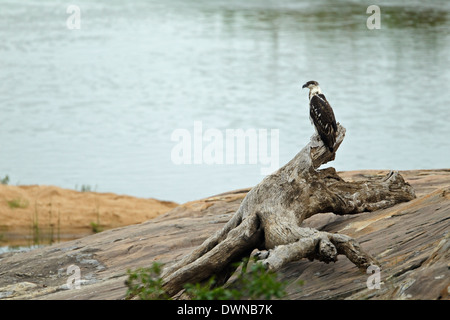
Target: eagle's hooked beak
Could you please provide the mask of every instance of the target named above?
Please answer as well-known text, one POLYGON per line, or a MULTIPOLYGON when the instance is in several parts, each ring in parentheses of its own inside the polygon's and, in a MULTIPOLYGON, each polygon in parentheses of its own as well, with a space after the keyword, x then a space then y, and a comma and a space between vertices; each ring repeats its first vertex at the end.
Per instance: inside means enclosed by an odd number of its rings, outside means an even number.
POLYGON ((307 88, 307 84, 304 84, 302 87, 302 89, 305 88, 307 88))

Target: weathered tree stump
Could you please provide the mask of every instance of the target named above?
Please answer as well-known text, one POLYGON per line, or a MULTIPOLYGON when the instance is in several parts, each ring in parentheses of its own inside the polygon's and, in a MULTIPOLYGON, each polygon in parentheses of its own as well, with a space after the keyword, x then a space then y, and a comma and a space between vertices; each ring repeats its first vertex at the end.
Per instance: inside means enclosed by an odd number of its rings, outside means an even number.
POLYGON ((382 179, 359 182, 347 182, 338 176, 334 168, 318 169, 321 165, 333 160, 336 152, 345 137, 345 128, 339 124, 334 152, 330 152, 324 145, 317 133, 312 136, 310 142, 288 163, 272 174, 266 177, 249 192, 234 215, 224 227, 206 240, 198 248, 176 263, 162 271, 163 287, 170 296, 177 294, 186 283, 196 283, 206 280, 214 274, 220 283, 225 283, 234 270, 231 265, 252 253, 270 270, 276 271, 289 262, 304 258, 317 259, 326 263, 337 261, 337 255, 343 254, 358 267, 364 270, 371 264, 377 264, 374 258, 362 250, 359 244, 349 236, 319 231, 311 228, 299 228, 302 221, 318 213, 332 212, 336 214, 353 214, 381 209, 415 198, 414 190, 401 176, 398 172, 391 172, 382 179))

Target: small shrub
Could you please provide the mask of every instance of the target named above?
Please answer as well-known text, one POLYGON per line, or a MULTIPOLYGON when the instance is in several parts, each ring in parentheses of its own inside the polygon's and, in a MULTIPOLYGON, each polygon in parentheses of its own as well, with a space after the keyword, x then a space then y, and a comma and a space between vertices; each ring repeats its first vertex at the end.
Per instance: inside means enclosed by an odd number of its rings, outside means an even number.
POLYGON ((0 179, 0 184, 4 185, 8 185, 8 184, 10 180, 8 175, 7 174, 4 178, 0 179))
POLYGON ((246 259, 241 262, 243 266, 236 279, 230 286, 230 288, 217 287, 212 289, 215 283, 214 278, 211 278, 205 285, 195 284, 196 285, 188 284, 185 286, 186 290, 193 300, 219 300, 242 299, 249 299, 253 300, 260 299, 264 299, 269 300, 273 298, 281 298, 286 294, 285 289, 287 282, 281 282, 277 280, 277 274, 269 271, 260 263, 252 263, 248 271, 248 260, 246 259))
POLYGON ((233 300, 240 299, 242 295, 240 291, 236 289, 227 289, 223 287, 219 287, 213 288, 216 282, 213 275, 206 284, 202 285, 198 283, 194 284, 185 284, 186 293, 194 300, 233 300))
POLYGON ((15 199, 8 201, 7 200, 8 205, 11 209, 22 208, 27 208, 29 204, 30 203, 26 200, 19 198, 20 199, 15 199))
MULTIPOLYGON (((186 293, 194 300, 227 300, 250 299, 264 299, 281 298, 286 295, 285 288, 288 282, 281 282, 277 280, 277 274, 272 272, 267 271, 263 265, 259 263, 254 263, 247 269, 247 260, 244 260, 242 268, 236 278, 231 284, 229 288, 221 286, 216 286, 216 282, 214 276, 209 279, 206 283, 202 284, 198 283, 185 285, 186 293)), ((162 287, 162 279, 160 278, 161 264, 155 262, 150 268, 140 268, 133 272, 128 270, 128 279, 126 283, 128 287, 127 299, 138 296, 142 300, 157 299, 169 299, 162 287)))
POLYGON ((90 225, 93 232, 96 233, 103 231, 103 227, 102 229, 101 226, 98 224, 100 223, 92 222, 91 221, 90 225))
POLYGON ((83 192, 91 192, 92 190, 91 186, 89 185, 84 185, 84 183, 81 187, 80 191, 83 192))
POLYGON ((128 288, 126 296, 127 300, 136 296, 143 300, 165 300, 169 299, 169 298, 162 288, 162 280, 160 276, 161 270, 161 264, 156 262, 149 268, 140 268, 134 271, 127 270, 128 278, 126 284, 128 288))
POLYGON ((247 273, 245 273, 247 268, 244 268, 242 273, 240 275, 238 281, 242 285, 243 289, 242 293, 244 297, 248 297, 251 299, 265 299, 269 300, 273 298, 282 298, 286 294, 285 289, 287 282, 281 282, 277 280, 277 274, 273 272, 267 271, 265 267, 260 263, 253 263, 250 267, 250 271, 247 273))

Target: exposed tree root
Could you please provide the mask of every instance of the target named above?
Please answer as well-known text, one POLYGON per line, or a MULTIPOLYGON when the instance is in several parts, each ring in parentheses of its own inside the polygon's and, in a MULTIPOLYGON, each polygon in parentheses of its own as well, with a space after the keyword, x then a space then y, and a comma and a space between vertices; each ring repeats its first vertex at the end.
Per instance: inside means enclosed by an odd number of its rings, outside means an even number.
POLYGON ((162 275, 164 283, 163 288, 171 297, 183 289, 184 284, 204 281, 213 275, 219 276, 221 282, 225 282, 233 271, 233 263, 249 256, 254 249, 258 249, 253 255, 270 270, 277 271, 289 262, 305 258, 319 260, 327 263, 336 261, 339 254, 344 255, 359 268, 365 270, 370 264, 376 264, 375 259, 365 252, 355 240, 345 235, 323 232, 313 229, 299 227, 302 221, 317 213, 332 212, 336 214, 353 214, 381 209, 416 198, 412 187, 406 183, 398 172, 391 172, 382 179, 359 182, 346 182, 338 176, 334 168, 318 170, 321 165, 334 159, 336 152, 345 137, 345 128, 338 124, 338 133, 333 154, 324 145, 316 133, 310 142, 286 165, 267 177, 250 191, 233 217, 223 228, 206 240, 198 248, 178 262, 166 268, 162 275))

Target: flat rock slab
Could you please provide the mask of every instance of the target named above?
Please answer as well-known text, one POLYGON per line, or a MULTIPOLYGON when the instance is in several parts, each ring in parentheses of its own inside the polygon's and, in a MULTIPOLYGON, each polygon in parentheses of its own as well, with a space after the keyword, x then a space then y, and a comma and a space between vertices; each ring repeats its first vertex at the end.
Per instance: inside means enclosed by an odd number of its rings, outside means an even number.
MULTIPOLYGON (((336 216, 331 213, 320 214, 304 221, 304 225, 331 232, 339 232, 353 237, 381 263, 379 289, 369 289, 367 283, 375 274, 367 274, 358 270, 351 262, 344 258, 330 264, 306 260, 290 263, 279 272, 280 279, 289 281, 287 299, 449 299, 450 271, 450 170, 420 170, 399 172, 415 188, 417 199, 387 209, 355 215, 336 216)), ((109 230, 79 239, 20 253, 7 253, 0 255, 0 299, 124 299, 126 292, 127 270, 150 266, 153 261, 172 263, 187 254, 225 224, 236 211, 249 189, 243 189, 183 204, 162 215, 143 223, 109 230), (81 280, 79 289, 73 288, 73 268, 78 269, 81 280)), ((346 180, 365 180, 388 172, 371 170, 339 173, 346 180)))

